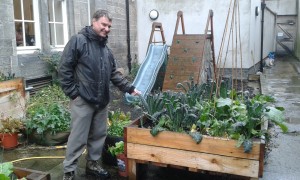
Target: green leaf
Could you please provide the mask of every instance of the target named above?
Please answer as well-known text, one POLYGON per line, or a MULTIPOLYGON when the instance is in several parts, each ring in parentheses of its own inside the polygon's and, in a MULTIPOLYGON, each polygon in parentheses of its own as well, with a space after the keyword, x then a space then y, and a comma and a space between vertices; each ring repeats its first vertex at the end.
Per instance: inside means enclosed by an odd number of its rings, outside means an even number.
POLYGON ((252 152, 251 151, 253 146, 253 142, 251 140, 247 139, 246 139, 243 144, 245 154, 246 153, 252 152))
MULTIPOLYGON (((283 132, 287 132, 288 131, 288 127, 284 124, 283 125, 284 119, 284 115, 282 111, 274 107, 267 107, 265 113, 265 114, 268 118, 270 120, 280 127, 281 128, 283 132)), ((282 109, 281 107, 280 109, 282 109)))
POLYGON ((159 126, 157 126, 153 127, 150 131, 150 132, 152 136, 156 136, 159 132, 164 131, 164 128, 163 128, 159 126))
POLYGON ((217 101, 217 107, 231 106, 232 104, 232 100, 229 98, 223 99, 225 98, 219 98, 217 101))
POLYGON ((203 138, 203 135, 198 132, 189 132, 189 134, 193 139, 194 140, 195 140, 198 145, 202 140, 203 138))
POLYGON ((0 174, 4 174, 5 176, 9 177, 9 176, 13 171, 13 164, 10 162, 7 162, 0 164, 0 174))

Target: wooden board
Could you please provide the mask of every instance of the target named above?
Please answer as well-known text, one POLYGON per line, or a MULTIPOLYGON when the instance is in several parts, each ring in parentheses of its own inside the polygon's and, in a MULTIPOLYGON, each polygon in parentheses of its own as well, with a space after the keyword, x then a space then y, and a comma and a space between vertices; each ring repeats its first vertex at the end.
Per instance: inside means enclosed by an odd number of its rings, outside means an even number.
POLYGON ((243 147, 237 148, 236 145, 236 141, 231 139, 211 137, 209 136, 204 136, 202 141, 198 144, 187 134, 166 131, 160 132, 157 136, 153 137, 150 133, 150 130, 145 128, 138 128, 139 118, 131 123, 132 124, 125 128, 125 152, 129 161, 129 177, 135 180, 136 170, 136 163, 143 162, 150 162, 162 164, 184 167, 192 171, 197 172, 201 170, 244 176, 254 178, 262 177, 264 152, 265 145, 263 141, 258 140, 254 142, 253 148, 250 153, 244 153, 243 147))
POLYGON ((173 42, 170 50, 170 54, 167 65, 166 69, 166 73, 164 78, 163 91, 169 90, 178 91, 180 90, 176 88, 177 83, 181 83, 185 81, 190 81, 192 77, 192 79, 198 84, 202 67, 204 47, 206 39, 206 35, 196 34, 176 34, 173 38, 173 42))
POLYGON ((16 79, 0 82, 0 112, 4 117, 23 118, 25 114, 25 92, 24 79, 22 78, 16 78, 16 79))
POLYGON ((51 180, 50 174, 48 173, 35 170, 29 169, 24 168, 14 167, 13 172, 18 176, 16 177, 21 178, 25 177, 28 180, 51 180))

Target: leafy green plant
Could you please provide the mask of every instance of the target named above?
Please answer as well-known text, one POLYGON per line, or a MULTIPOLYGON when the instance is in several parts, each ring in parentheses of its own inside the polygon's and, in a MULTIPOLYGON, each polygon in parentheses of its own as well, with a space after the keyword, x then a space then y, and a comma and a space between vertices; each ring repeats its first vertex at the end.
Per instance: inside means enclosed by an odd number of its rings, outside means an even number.
POLYGON ((13 164, 10 162, 4 162, 6 163, 1 163, 0 166, 0 179, 3 180, 10 180, 10 176, 13 171, 13 164))
POLYGON ((116 156, 120 154, 124 153, 124 142, 122 141, 118 141, 120 142, 116 142, 115 145, 108 148, 109 152, 114 156, 116 156))
POLYGON ((108 114, 108 131, 107 131, 109 135, 113 136, 122 137, 124 132, 124 127, 128 125, 131 121, 131 116, 129 111, 127 114, 126 114, 119 109, 115 111, 110 111, 108 114))
POLYGON ((146 100, 141 100, 143 106, 145 106, 145 113, 152 123, 150 133, 154 136, 160 132, 165 130, 179 132, 184 132, 192 136, 193 139, 198 143, 200 143, 202 139, 202 135, 230 138, 237 140, 237 147, 243 146, 245 152, 250 152, 252 148, 252 143, 253 139, 267 136, 267 131, 261 128, 261 124, 266 121, 270 121, 281 127, 282 131, 286 133, 287 129, 284 123, 284 119, 283 112, 284 108, 280 107, 273 107, 271 103, 275 102, 272 97, 264 95, 257 95, 251 98, 242 94, 238 94, 234 91, 228 91, 229 86, 224 83, 221 85, 222 89, 218 97, 210 95, 211 88, 215 88, 213 84, 204 84, 200 86, 192 83, 183 86, 183 84, 178 84, 178 87, 182 87, 185 93, 178 92, 178 93, 168 91, 163 93, 149 95, 146 100), (150 108, 150 104, 155 107, 159 104, 159 108, 150 108), (160 116, 154 116, 157 112, 160 116), (152 97, 161 97, 155 99, 152 97), (150 116, 147 114, 153 114, 150 116))
POLYGON ((24 124, 23 124, 22 120, 13 118, 11 117, 5 117, 7 118, 2 117, 0 121, 0 133, 17 133, 24 128, 24 124))
POLYGON ((139 65, 137 62, 133 62, 132 64, 131 71, 129 75, 129 79, 134 80, 137 74, 140 67, 140 63, 139 65))
POLYGON ((26 115, 26 119, 25 126, 26 124, 27 133, 37 132, 35 133, 42 134, 48 132, 52 134, 56 134, 58 132, 68 131, 70 128, 70 123, 71 119, 70 114, 68 107, 69 100, 62 91, 58 85, 54 85, 52 86, 46 87, 41 90, 34 95, 27 104, 26 115))
POLYGON ((43 61, 47 62, 47 63, 49 66, 49 71, 47 73, 51 75, 52 75, 53 81, 57 83, 58 83, 57 77, 58 73, 58 67, 61 57, 61 52, 55 52, 45 53, 39 52, 38 55, 39 59, 43 60, 43 61))

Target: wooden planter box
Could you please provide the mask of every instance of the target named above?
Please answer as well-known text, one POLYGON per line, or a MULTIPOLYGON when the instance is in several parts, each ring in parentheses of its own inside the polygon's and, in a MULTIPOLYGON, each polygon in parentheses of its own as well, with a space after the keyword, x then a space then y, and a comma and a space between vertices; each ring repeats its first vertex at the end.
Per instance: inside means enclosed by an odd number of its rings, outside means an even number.
POLYGON ((25 87, 24 78, 16 78, 14 79, 1 82, 0 83, 0 112, 4 117, 8 117, 10 116, 14 118, 20 118, 24 117, 25 101, 25 87))
POLYGON ((16 174, 19 179, 24 177, 28 180, 51 180, 51 177, 49 173, 39 171, 23 168, 14 167, 13 171, 14 173, 15 174, 16 174))
POLYGON ((125 151, 128 161, 129 180, 136 179, 136 167, 137 163, 154 163, 164 167, 173 166, 183 168, 194 172, 209 171, 249 177, 255 179, 262 176, 263 172, 263 164, 265 144, 259 140, 254 142, 252 150, 250 153, 244 153, 243 147, 237 149, 235 140, 205 136, 203 137, 202 141, 198 144, 187 134, 165 131, 160 133, 154 137, 150 134, 150 130, 145 128, 139 128, 140 120, 139 118, 130 124, 125 130, 124 138, 125 142, 125 151))

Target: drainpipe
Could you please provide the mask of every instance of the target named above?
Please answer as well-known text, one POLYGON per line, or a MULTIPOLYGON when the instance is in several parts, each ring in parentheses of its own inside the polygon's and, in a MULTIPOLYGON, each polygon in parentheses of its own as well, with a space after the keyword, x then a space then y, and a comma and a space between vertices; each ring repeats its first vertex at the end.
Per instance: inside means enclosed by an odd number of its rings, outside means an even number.
POLYGON ((263 71, 263 39, 264 35, 263 37, 264 27, 264 12, 266 5, 265 0, 263 0, 261 3, 261 10, 262 14, 261 21, 261 54, 260 69, 261 74, 263 71))
POLYGON ((130 40, 130 28, 129 19, 130 21, 129 16, 129 0, 126 0, 126 15, 127 31, 127 45, 128 49, 127 47, 128 53, 127 51, 128 65, 129 73, 131 73, 131 59, 132 61, 131 55, 130 40))

